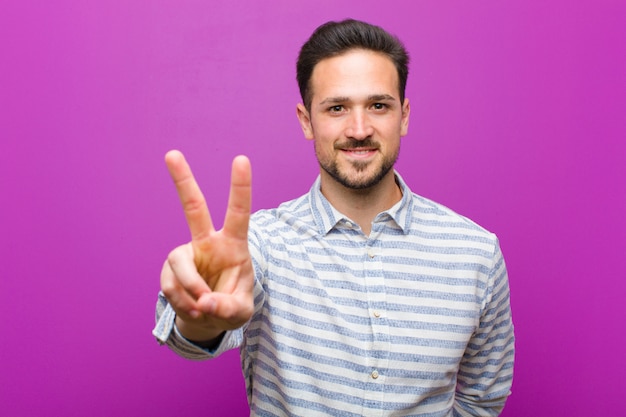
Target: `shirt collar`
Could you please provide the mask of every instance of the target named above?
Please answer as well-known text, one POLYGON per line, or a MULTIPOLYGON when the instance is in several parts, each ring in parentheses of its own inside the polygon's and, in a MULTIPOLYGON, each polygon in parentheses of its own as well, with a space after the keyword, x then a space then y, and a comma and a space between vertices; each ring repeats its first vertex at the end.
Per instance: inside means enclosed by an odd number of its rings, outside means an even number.
MULTIPOLYGON (((311 188, 309 195, 309 199, 312 212, 317 227, 320 234, 325 235, 341 221, 351 221, 349 218, 334 208, 321 192, 321 180, 319 175, 311 188)), ((395 175, 396 182, 402 191, 402 199, 389 209, 379 214, 377 218, 387 214, 398 226, 402 230, 404 234, 408 233, 411 217, 413 201, 411 191, 397 171, 396 170, 395 175)))

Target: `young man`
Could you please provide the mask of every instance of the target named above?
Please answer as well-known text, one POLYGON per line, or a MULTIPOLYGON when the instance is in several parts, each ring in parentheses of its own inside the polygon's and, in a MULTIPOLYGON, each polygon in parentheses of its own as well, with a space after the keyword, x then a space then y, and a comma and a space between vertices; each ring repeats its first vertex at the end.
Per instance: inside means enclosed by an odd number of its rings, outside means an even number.
POLYGON ((297 115, 306 138, 313 140, 321 174, 308 193, 273 210, 263 210, 250 216, 251 167, 243 155, 233 161, 230 196, 223 230, 215 231, 203 196, 182 155, 175 150, 166 154, 166 162, 179 193, 192 237, 191 242, 172 251, 163 267, 154 335, 182 356, 193 359, 212 358, 229 349, 239 347, 252 416, 358 416, 362 415, 493 416, 502 411, 512 380, 514 340, 510 311, 507 273, 496 236, 438 204, 413 194, 393 167, 409 123, 410 105, 404 94, 409 59, 401 43, 381 28, 351 20, 320 26, 300 51, 297 68, 303 103, 297 106, 297 115))

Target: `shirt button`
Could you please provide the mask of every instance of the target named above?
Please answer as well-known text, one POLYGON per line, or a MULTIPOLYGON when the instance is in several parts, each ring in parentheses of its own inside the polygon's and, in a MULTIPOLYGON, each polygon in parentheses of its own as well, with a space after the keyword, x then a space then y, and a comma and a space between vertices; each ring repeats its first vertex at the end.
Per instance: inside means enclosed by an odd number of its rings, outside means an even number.
POLYGON ((368 251, 368 255, 370 258, 374 258, 375 257, 375 253, 373 249, 369 249, 368 251))
POLYGON ((374 311, 373 314, 376 318, 379 318, 381 315, 382 314, 378 311, 374 311))
POLYGON ((371 373, 371 377, 374 379, 377 379, 379 376, 379 372, 375 370, 371 373))
POLYGON ((346 227, 351 228, 353 227, 353 225, 350 221, 346 221, 345 224, 346 227))

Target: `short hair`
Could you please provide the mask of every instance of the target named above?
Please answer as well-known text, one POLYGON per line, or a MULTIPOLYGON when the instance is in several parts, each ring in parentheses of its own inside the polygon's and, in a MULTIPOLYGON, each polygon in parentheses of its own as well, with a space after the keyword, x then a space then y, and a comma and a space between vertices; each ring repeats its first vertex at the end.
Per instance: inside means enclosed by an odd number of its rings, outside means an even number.
POLYGON ((401 41, 380 27, 364 22, 351 19, 347 19, 339 22, 330 21, 319 26, 301 48, 297 62, 297 80, 301 96, 306 108, 310 109, 312 94, 310 90, 310 80, 315 66, 324 59, 334 57, 355 49, 364 49, 382 53, 389 57, 397 69, 398 74, 400 101, 404 101, 408 73, 409 55, 401 41))

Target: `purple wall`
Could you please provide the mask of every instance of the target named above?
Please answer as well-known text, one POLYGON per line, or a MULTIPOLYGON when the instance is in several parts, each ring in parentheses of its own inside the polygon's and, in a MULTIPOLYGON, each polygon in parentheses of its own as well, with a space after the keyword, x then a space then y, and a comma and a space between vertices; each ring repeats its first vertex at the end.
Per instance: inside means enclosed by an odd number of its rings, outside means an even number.
POLYGON ((318 172, 311 144, 304 140, 294 114, 298 99, 293 63, 299 46, 320 22, 351 16, 380 24, 403 38, 413 58, 407 94, 412 101, 412 122, 401 153, 399 170, 414 190, 468 216, 499 235, 509 268, 518 349, 514 390, 504 416, 609 416, 623 408, 626 274, 626 128, 625 1, 507 1, 456 2, 424 1, 349 2, 238 1, 6 1, 0 6, 0 188, 2 197, 0 224, 0 414, 7 416, 222 415, 247 416, 243 384, 235 351, 215 363, 188 363, 156 344, 150 334, 161 263, 170 249, 188 239, 182 212, 163 163, 164 151, 178 147, 188 155, 219 224, 225 208, 230 161, 238 152, 250 155, 253 164, 255 209, 272 206, 306 192, 318 172))

